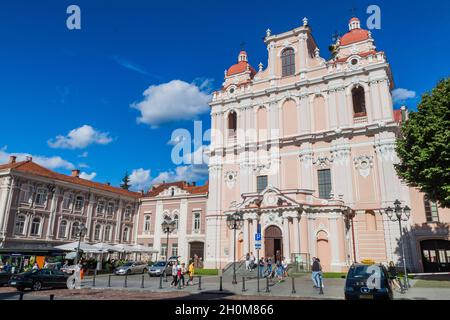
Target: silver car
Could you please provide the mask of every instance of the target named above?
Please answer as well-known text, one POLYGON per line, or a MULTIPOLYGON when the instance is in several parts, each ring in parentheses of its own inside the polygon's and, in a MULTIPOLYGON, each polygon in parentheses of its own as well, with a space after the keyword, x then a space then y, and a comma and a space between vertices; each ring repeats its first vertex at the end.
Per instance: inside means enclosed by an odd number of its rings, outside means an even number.
POLYGON ((163 275, 164 277, 166 273, 166 271, 168 275, 171 271, 171 267, 169 263, 168 262, 167 266, 165 261, 158 261, 150 267, 149 271, 149 275, 152 276, 158 276, 163 275))
POLYGON ((126 263, 119 267, 118 267, 114 270, 114 274, 117 275, 122 275, 139 274, 146 273, 148 270, 148 264, 144 262, 135 262, 131 261, 126 263))

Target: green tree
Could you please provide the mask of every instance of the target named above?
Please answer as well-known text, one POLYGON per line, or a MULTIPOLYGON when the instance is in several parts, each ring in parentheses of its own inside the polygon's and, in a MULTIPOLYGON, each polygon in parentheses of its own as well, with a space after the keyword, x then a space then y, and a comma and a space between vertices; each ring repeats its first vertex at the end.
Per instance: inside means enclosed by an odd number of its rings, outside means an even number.
POLYGON ((131 186, 130 183, 130 178, 128 172, 126 172, 121 184, 120 187, 125 190, 129 190, 131 186))
POLYGON ((450 208, 450 78, 438 82, 440 83, 433 89, 431 93, 427 93, 423 96, 417 112, 411 113, 409 119, 402 125, 402 137, 397 140, 397 152, 400 159, 400 164, 396 165, 396 170, 399 176, 409 185, 417 188, 421 191, 427 194, 430 200, 437 202, 443 207, 450 208))

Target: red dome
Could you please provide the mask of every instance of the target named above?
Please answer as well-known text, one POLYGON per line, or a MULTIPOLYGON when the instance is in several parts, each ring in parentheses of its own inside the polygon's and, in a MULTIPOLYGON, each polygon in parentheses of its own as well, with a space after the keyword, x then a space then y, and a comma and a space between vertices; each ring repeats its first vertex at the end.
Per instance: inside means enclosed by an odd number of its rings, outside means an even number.
POLYGON ((227 76, 231 76, 233 75, 242 73, 246 71, 247 69, 247 67, 248 65, 251 72, 251 74, 252 78, 256 73, 256 70, 252 67, 251 67, 247 61, 241 61, 236 64, 230 67, 227 72, 227 76))
POLYGON ((340 45, 343 46, 362 41, 369 39, 369 33, 367 30, 361 29, 353 29, 344 35, 340 40, 340 45))

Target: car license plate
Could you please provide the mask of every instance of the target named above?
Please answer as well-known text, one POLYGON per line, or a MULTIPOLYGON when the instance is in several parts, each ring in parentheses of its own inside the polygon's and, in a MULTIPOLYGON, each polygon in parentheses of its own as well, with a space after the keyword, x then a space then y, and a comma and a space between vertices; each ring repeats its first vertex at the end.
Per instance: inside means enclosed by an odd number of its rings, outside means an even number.
POLYGON ((369 300, 373 300, 374 298, 375 297, 371 294, 361 294, 360 297, 360 299, 369 300))
POLYGON ((11 282, 11 285, 16 285, 16 282, 11 282))

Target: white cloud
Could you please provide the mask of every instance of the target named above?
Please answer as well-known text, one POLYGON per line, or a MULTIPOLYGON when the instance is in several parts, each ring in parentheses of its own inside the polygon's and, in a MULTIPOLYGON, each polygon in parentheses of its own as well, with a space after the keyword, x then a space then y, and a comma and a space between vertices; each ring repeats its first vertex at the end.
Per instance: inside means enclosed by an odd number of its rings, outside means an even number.
POLYGON ((179 80, 174 80, 163 84, 150 86, 143 94, 144 98, 141 102, 134 103, 130 106, 141 112, 141 116, 137 118, 137 122, 147 124, 156 129, 160 124, 181 120, 190 120, 195 118, 199 115, 209 110, 208 103, 210 99, 210 95, 200 89, 205 85, 198 86, 179 80))
POLYGON ((85 173, 87 172, 83 172, 80 174, 80 178, 83 179, 91 181, 92 180, 97 176, 97 173, 95 172, 90 173, 92 174, 85 173))
POLYGON ((412 99, 416 97, 416 92, 402 88, 397 88, 392 91, 392 96, 394 103, 401 103, 406 101, 407 100, 412 99))
POLYGON ((208 175, 208 165, 190 165, 188 166, 180 166, 175 168, 174 170, 162 172, 155 178, 152 180, 152 184, 156 184, 164 182, 169 183, 167 182, 183 181, 192 182, 207 179, 208 175))
POLYGON ((83 125, 83 126, 72 130, 65 136, 59 135, 54 139, 49 140, 48 145, 53 148, 70 149, 81 149, 86 147, 92 144, 96 144, 105 145, 111 143, 113 139, 108 135, 110 134, 106 132, 102 132, 98 131, 89 125, 83 125))
POLYGON ((58 156, 54 156, 50 157, 38 155, 32 155, 28 153, 11 153, 7 152, 7 148, 6 146, 0 149, 0 163, 4 164, 9 161, 9 156, 13 155, 17 157, 17 161, 25 161, 27 157, 32 157, 34 162, 45 167, 53 170, 57 169, 61 169, 72 170, 76 167, 70 162, 58 156))
POLYGON ((130 177, 130 183, 132 187, 133 190, 144 190, 149 188, 151 184, 151 172, 152 171, 141 168, 140 169, 136 169, 131 172, 129 179, 130 177))
POLYGON ((77 156, 80 158, 87 158, 89 154, 87 151, 86 151, 81 154, 77 156))

